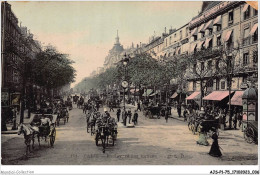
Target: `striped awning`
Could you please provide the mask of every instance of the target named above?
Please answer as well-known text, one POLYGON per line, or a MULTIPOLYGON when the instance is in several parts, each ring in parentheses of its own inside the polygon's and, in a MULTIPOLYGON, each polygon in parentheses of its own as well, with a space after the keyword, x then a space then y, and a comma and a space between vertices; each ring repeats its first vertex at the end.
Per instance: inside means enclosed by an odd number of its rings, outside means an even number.
POLYGON ((197 35, 197 27, 193 29, 191 33, 191 36, 196 35, 197 35))
MULTIPOLYGON (((203 98, 203 100, 220 101, 223 100, 225 98, 229 95, 229 91, 213 91, 213 92, 203 98)), ((233 91, 230 92, 233 93, 233 91)))
POLYGON ((258 27, 258 23, 254 24, 254 25, 251 30, 250 33, 250 35, 253 35, 257 29, 258 27))
POLYGON ((207 38, 205 44, 205 48, 208 48, 209 44, 209 42, 213 39, 211 38, 207 38))
POLYGON ((200 92, 196 91, 194 92, 189 96, 185 99, 187 100, 192 100, 199 96, 200 94, 200 92))
POLYGON ((198 31, 198 33, 203 32, 205 31, 203 30, 205 25, 205 24, 204 22, 199 28, 198 31))
POLYGON ((213 20, 212 20, 208 21, 208 22, 205 27, 204 30, 209 29, 207 28, 212 28, 212 24, 213 20))
POLYGON ((231 99, 231 105, 243 106, 242 105, 242 98, 244 91, 236 91, 232 98, 231 99))
POLYGON ((249 4, 245 4, 242 11, 243 13, 246 12, 247 8, 248 10, 249 4))
POLYGON ((229 40, 232 33, 232 30, 231 30, 227 32, 225 38, 226 43, 228 40, 229 40))
POLYGON ((213 25, 217 25, 221 24, 221 15, 219 16, 214 20, 213 25))

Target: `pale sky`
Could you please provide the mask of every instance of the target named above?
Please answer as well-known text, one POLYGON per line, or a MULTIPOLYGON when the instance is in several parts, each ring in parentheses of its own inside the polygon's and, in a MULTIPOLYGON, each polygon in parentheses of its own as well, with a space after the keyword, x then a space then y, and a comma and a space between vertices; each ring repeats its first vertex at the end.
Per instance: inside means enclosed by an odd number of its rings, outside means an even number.
POLYGON ((102 67, 109 50, 113 47, 115 40, 117 29, 119 32, 120 42, 125 48, 131 45, 133 41, 135 46, 141 42, 145 44, 154 33, 158 36, 164 32, 164 28, 167 27, 167 33, 170 28, 178 28, 190 21, 192 17, 196 16, 201 8, 202 2, 113 2, 84 2, 9 2, 12 6, 13 11, 22 25, 27 27, 34 34, 34 38, 46 44, 50 44, 56 47, 59 51, 70 55, 70 59, 75 61, 74 66, 77 72, 76 82, 72 84, 72 88, 77 83, 81 81, 84 77, 89 76, 92 71, 97 69, 97 67, 102 67))

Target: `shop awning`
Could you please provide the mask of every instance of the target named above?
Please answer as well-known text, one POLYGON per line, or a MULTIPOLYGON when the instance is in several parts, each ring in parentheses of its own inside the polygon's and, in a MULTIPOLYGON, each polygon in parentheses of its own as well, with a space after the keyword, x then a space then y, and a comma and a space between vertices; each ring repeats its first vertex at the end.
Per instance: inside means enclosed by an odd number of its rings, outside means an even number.
POLYGON ((248 10, 249 4, 245 4, 242 11, 243 13, 246 12, 247 8, 248 10))
POLYGON ((205 26, 204 30, 209 29, 207 28, 212 28, 212 24, 213 20, 212 20, 208 21, 208 22, 205 26))
POLYGON ((254 25, 251 30, 250 33, 250 35, 253 35, 257 29, 258 27, 258 23, 254 24, 254 25))
POLYGON ((143 95, 144 96, 149 96, 152 92, 154 90, 150 89, 146 89, 148 90, 144 92, 143 95))
POLYGON ((189 96, 185 99, 187 100, 191 100, 195 99, 195 98, 200 96, 200 92, 196 91, 194 92, 189 96))
POLYGON ((205 31, 203 30, 205 25, 205 24, 204 22, 199 28, 198 31, 198 33, 203 32, 205 31))
POLYGON ((209 44, 209 42, 213 39, 211 38, 207 38, 205 44, 205 48, 208 48, 209 44))
POLYGON ((191 33, 191 36, 196 35, 197 35, 197 27, 193 29, 191 33))
MULTIPOLYGON (((203 100, 209 100, 216 101, 220 101, 227 97, 229 95, 229 91, 213 91, 213 92, 203 98, 203 100)), ((230 92, 233 93, 233 91, 230 92)))
POLYGON ((170 98, 174 99, 175 98, 179 95, 178 94, 176 91, 170 98))
POLYGON ((195 42, 191 47, 191 48, 190 52, 194 52, 195 49, 197 45, 195 42))
POLYGON ((221 15, 219 16, 214 20, 213 25, 220 25, 221 23, 221 15))
POLYGON ((198 45, 198 48, 201 49, 203 44, 205 43, 205 41, 201 41, 198 45))
POLYGON ((232 98, 231 99, 231 105, 243 106, 242 105, 242 98, 244 91, 236 91, 232 98))
POLYGON ((232 30, 228 31, 226 34, 225 41, 227 42, 229 40, 232 33, 232 30))

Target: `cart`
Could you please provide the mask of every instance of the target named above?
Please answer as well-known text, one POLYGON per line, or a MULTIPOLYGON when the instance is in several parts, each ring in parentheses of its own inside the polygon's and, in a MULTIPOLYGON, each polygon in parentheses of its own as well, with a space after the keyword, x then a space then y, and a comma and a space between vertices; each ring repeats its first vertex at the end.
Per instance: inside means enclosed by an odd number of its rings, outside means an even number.
POLYGON ((45 142, 49 142, 48 143, 52 148, 54 145, 54 144, 56 136, 56 128, 55 128, 57 120, 57 115, 49 114, 33 114, 29 121, 29 123, 32 127, 36 127, 40 130, 39 131, 37 135, 39 144, 40 146, 40 140, 45 140, 45 142), (49 118, 51 122, 48 126, 43 126, 41 123, 41 119, 46 119, 44 118, 49 118))
POLYGON ((144 107, 144 113, 145 117, 148 117, 150 119, 157 118, 155 119, 160 119, 160 115, 161 107, 157 106, 152 106, 148 107, 144 107), (155 116, 157 117, 154 117, 155 116))

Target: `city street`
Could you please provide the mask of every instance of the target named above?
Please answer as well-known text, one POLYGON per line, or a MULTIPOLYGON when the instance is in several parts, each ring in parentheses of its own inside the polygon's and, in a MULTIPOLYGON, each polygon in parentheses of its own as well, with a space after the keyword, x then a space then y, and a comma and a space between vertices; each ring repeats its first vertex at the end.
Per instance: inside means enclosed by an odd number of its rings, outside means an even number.
MULTIPOLYGON (((241 136, 231 134, 227 131, 220 131, 219 142, 223 156, 219 158, 212 157, 208 155, 211 146, 203 146, 197 145, 198 135, 194 135, 188 130, 187 123, 173 118, 169 119, 167 124, 163 118, 159 119, 151 119, 145 118, 140 111, 138 125, 134 128, 125 128, 122 123, 118 123, 118 137, 114 146, 109 146, 104 154, 102 152, 102 147, 95 145, 94 137, 86 132, 86 119, 81 109, 77 109, 74 105, 74 109, 70 111, 69 123, 56 127, 57 131, 56 140, 54 144, 54 148, 49 148, 46 143, 41 142, 43 146, 39 148, 36 141, 36 147, 27 159, 24 155, 25 147, 23 136, 13 135, 14 134, 2 135, 2 164, 35 165, 156 165, 246 165, 253 165, 257 164, 257 144, 247 144, 241 136)), ((115 117, 116 108, 115 112, 111 112, 111 116, 115 117)), ((103 107, 99 110, 103 113, 103 107)), ((209 143, 212 143, 211 139, 208 139, 209 143)), ((236 130, 237 133, 242 131, 236 130)))

